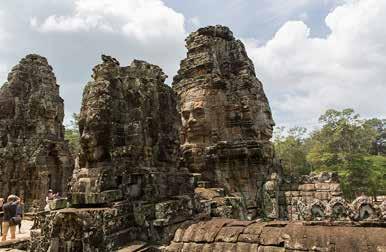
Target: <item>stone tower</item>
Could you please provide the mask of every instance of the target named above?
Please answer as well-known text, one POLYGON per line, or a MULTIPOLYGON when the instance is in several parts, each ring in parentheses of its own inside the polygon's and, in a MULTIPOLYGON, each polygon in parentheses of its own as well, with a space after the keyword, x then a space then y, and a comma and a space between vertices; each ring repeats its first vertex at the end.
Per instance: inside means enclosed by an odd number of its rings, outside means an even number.
POLYGON ((123 199, 135 199, 139 197, 151 200, 164 198, 170 195, 177 195, 185 191, 177 185, 168 187, 165 182, 172 186, 176 177, 177 155, 179 150, 178 131, 180 122, 176 106, 176 99, 172 89, 164 83, 166 76, 158 66, 147 63, 143 61, 135 60, 129 66, 121 67, 116 59, 103 55, 102 57, 103 63, 94 67, 92 76, 93 80, 88 83, 84 91, 79 123, 81 137, 80 141, 81 147, 79 166, 75 171, 72 184, 72 200, 75 205, 103 204, 123 199))
POLYGON ((173 88, 177 93, 179 101, 178 105, 181 116, 182 126, 180 137, 184 164, 190 171, 202 174, 202 179, 208 181, 211 187, 224 187, 227 193, 242 198, 245 207, 253 212, 259 208, 259 196, 262 186, 272 172, 273 149, 270 141, 274 124, 268 102, 261 83, 256 77, 253 64, 249 58, 241 41, 235 39, 229 28, 222 26, 209 26, 192 33, 186 38, 187 57, 181 61, 180 69, 173 81, 173 88))
POLYGON ((23 196, 27 208, 42 208, 45 203, 45 195, 50 188, 56 192, 65 193, 67 189, 67 184, 73 169, 73 163, 66 143, 64 139, 64 129, 63 125, 64 109, 63 100, 59 95, 59 87, 51 67, 45 58, 38 55, 31 54, 22 59, 19 64, 14 67, 8 76, 8 81, 0 88, 0 192, 2 197, 12 194, 23 196))

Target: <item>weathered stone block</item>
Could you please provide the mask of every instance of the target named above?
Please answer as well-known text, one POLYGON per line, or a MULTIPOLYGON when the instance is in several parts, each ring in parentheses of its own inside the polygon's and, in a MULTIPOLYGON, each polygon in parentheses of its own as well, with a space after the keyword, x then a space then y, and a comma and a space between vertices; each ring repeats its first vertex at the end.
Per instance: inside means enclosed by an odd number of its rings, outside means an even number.
POLYGON ((55 199, 49 202, 49 206, 51 210, 57 210, 61 209, 66 208, 68 203, 67 198, 62 198, 58 199, 55 199))
POLYGON ((232 243, 231 243, 218 242, 214 244, 213 252, 218 252, 231 251, 235 251, 236 249, 236 244, 232 243))
POLYGON ((224 225, 232 221, 228 219, 214 219, 206 223, 204 229, 207 230, 204 236, 203 242, 214 242, 215 239, 218 233, 224 225))
POLYGON ((258 244, 254 244, 248 243, 239 242, 237 243, 236 252, 241 252, 248 251, 246 252, 258 251, 258 244))
POLYGON ((192 214, 193 206, 192 201, 190 197, 186 196, 187 197, 181 197, 175 200, 171 200, 162 202, 155 204, 155 218, 159 220, 163 220, 162 223, 158 223, 157 225, 167 225, 183 221, 189 218, 192 214))
POLYGON ((199 188, 195 188, 195 193, 200 199, 211 200, 217 197, 221 197, 224 196, 223 188, 221 191, 210 188, 198 187, 199 188))
POLYGON ((340 184, 336 183, 332 183, 331 185, 330 183, 330 191, 335 192, 341 192, 341 189, 340 184))
POLYGON ((246 234, 242 233, 241 235, 240 233, 238 240, 239 242, 254 243, 259 244, 259 237, 261 236, 254 234, 246 234))
POLYGON ((284 252, 287 250, 283 247, 267 246, 259 246, 258 250, 256 251, 259 252, 284 252))
POLYGON ((135 204, 134 205, 133 211, 134 213, 134 219, 137 224, 138 225, 142 226, 155 219, 155 204, 153 203, 139 202, 135 204))
POLYGON ((320 200, 327 201, 331 199, 331 194, 328 192, 316 192, 315 194, 315 198, 320 200))
POLYGON ((261 233, 260 240, 261 244, 266 245, 264 246, 271 245, 278 246, 284 242, 284 241, 281 236, 283 231, 282 228, 275 227, 271 227, 265 226, 267 227, 264 227, 261 233))
POLYGON ((94 205, 103 204, 120 200, 122 199, 122 194, 121 190, 107 190, 109 191, 105 191, 92 193, 85 192, 87 193, 72 193, 71 197, 71 201, 72 205, 94 205))
POLYGON ((254 223, 246 227, 246 228, 243 233, 246 234, 251 234, 255 235, 260 236, 261 233, 263 229, 266 224, 262 222, 256 222, 258 223, 254 223))
POLYGON ((214 249, 214 244, 204 244, 203 249, 202 247, 202 252, 212 252, 214 249))
POLYGON ((215 241, 218 242, 237 242, 238 240, 239 235, 243 232, 244 228, 245 227, 223 227, 218 234, 215 241))
POLYGON ((331 189, 330 190, 331 184, 329 183, 316 183, 315 185, 315 189, 318 191, 330 191, 331 189))
POLYGON ((299 185, 299 190, 302 191, 315 191, 315 184, 303 184, 299 185))

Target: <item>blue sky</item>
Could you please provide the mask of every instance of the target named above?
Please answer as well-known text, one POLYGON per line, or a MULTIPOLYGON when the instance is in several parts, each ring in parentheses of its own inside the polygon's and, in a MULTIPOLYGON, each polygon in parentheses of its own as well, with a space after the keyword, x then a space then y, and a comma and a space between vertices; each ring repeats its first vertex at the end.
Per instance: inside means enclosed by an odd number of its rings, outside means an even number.
MULTIPOLYGON (((317 36, 325 36, 329 31, 323 20, 327 14, 338 5, 342 1, 322 1, 324 0, 316 1, 292 0, 282 1, 284 0, 262 0, 258 1, 244 0, 200 0, 194 1, 164 0, 165 3, 177 11, 183 13, 188 21, 198 19, 201 26, 211 25, 216 23, 225 25, 231 28, 238 36, 258 38, 262 42, 269 40, 282 25, 289 20, 304 20, 312 27, 313 33, 317 36)), ((188 23, 187 30, 191 32, 192 26, 188 23)))
POLYGON ((350 106, 365 117, 386 117, 386 36, 386 0, 193 0, 34 0, 1 0, 0 5, 0 83, 4 83, 8 71, 27 53, 37 53, 45 56, 53 67, 64 99, 66 116, 79 111, 83 87, 90 78, 92 67, 100 62, 100 53, 109 54, 119 59, 122 65, 128 65, 135 57, 161 66, 169 77, 169 84, 178 69, 179 62, 185 55, 184 40, 188 33, 206 25, 220 24, 229 26, 237 37, 245 43, 248 55, 254 62, 258 78, 262 81, 273 111, 273 116, 278 126, 304 126, 310 128, 317 126, 317 117, 329 108, 343 109, 350 106))

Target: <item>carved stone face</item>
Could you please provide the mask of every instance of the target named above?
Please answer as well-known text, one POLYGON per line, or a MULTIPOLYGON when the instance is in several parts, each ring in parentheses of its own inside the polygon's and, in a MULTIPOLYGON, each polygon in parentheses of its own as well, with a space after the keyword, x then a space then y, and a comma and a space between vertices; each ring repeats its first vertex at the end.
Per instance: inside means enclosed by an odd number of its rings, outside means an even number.
POLYGON ((102 146, 98 146, 97 140, 94 134, 89 134, 89 132, 84 132, 81 137, 80 142, 83 149, 84 153, 86 156, 88 161, 97 161, 101 160, 104 155, 102 146))
POLYGON ((182 125, 185 131, 186 135, 188 141, 193 140, 197 136, 204 136, 206 132, 207 120, 206 122, 204 103, 203 101, 189 101, 191 102, 184 103, 181 110, 182 121, 182 125))
POLYGON ((260 130, 260 136, 261 140, 267 140, 271 139, 273 132, 273 128, 275 124, 272 117, 271 111, 269 107, 269 106, 264 104, 258 114, 258 121, 257 126, 260 130))
POLYGON ((183 95, 182 100, 180 114, 181 112, 183 142, 186 144, 190 143, 195 144, 203 143, 209 135, 209 121, 208 105, 206 101, 205 95, 202 90, 195 92, 187 92, 183 95))
POLYGON ((229 94, 228 95, 221 89, 198 89, 192 88, 180 94, 180 110, 182 123, 181 142, 183 145, 196 144, 210 145, 220 141, 227 141, 251 139, 260 140, 268 140, 272 137, 273 127, 275 124, 272 118, 271 111, 265 97, 257 97, 254 95, 239 97, 229 94), (248 130, 244 129, 250 125, 248 130))

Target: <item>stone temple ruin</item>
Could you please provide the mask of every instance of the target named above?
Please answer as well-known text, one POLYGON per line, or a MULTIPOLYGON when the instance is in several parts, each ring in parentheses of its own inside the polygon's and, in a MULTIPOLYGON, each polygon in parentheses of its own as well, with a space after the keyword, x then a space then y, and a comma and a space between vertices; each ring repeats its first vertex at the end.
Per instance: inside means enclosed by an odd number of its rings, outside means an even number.
POLYGON ((4 183, 0 184, 2 194, 16 193, 24 196, 35 216, 31 238, 23 248, 32 251, 275 251, 386 251, 386 201, 376 203, 364 195, 349 203, 343 198, 337 175, 333 173, 314 174, 297 178, 283 173, 270 141, 274 123, 262 83, 257 79, 252 62, 248 57, 243 45, 225 26, 209 26, 192 33, 186 40, 187 56, 182 62, 171 87, 164 83, 166 76, 159 67, 136 59, 128 66, 123 66, 114 58, 102 54, 102 62, 93 68, 92 80, 87 84, 84 90, 79 122, 80 142, 81 149, 79 155, 72 157, 63 138, 63 101, 59 96, 55 78, 45 58, 30 54, 12 70, 7 83, 0 89, 0 169, 4 183), (46 191, 50 187, 65 194, 69 207, 58 203, 52 212, 40 212, 46 191))

